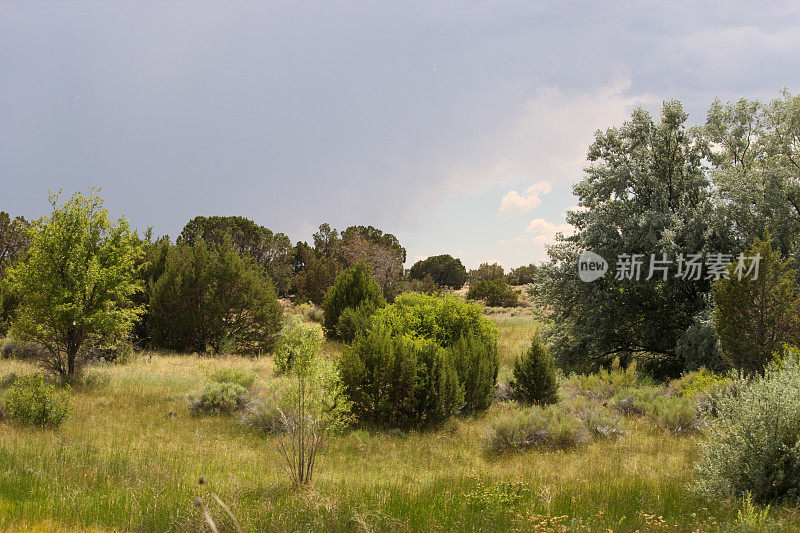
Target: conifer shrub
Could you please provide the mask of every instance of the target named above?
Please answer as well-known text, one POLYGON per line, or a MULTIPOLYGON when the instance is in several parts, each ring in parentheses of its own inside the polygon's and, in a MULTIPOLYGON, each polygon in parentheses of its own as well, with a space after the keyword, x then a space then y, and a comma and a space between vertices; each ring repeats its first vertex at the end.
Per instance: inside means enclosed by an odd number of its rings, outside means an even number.
MULTIPOLYGON (((360 262, 339 274, 333 286, 328 290, 322 303, 323 315, 323 330, 328 337, 335 338, 342 338, 338 328, 341 315, 348 309, 356 310, 363 306, 362 312, 370 308, 375 309, 385 307, 385 301, 379 285, 375 282, 370 274, 368 264, 360 262)), ((347 334, 351 334, 348 329, 347 334)))
POLYGON ((346 349, 341 359, 342 377, 356 417, 366 423, 394 427, 422 426, 441 422, 459 412, 472 412, 484 410, 490 405, 498 374, 497 334, 492 323, 482 315, 480 307, 455 296, 434 296, 418 293, 400 295, 393 304, 377 311, 366 329, 357 332, 352 345, 346 349))
POLYGON ((534 337, 528 350, 520 357, 516 359, 513 371, 513 380, 510 384, 512 396, 520 402, 541 405, 557 403, 559 396, 559 388, 554 359, 548 351, 538 332, 534 337))

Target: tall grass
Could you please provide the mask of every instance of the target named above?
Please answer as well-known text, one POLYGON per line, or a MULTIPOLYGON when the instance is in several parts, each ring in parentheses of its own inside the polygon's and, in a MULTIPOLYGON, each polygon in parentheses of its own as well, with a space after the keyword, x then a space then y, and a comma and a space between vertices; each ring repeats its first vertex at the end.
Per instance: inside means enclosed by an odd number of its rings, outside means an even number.
MULTIPOLYGON (((32 429, 0 420, 0 530, 200 531, 206 526, 201 510, 192 503, 198 495, 208 502, 210 490, 229 506, 245 531, 457 531, 546 530, 555 523, 575 529, 627 531, 648 530, 662 523, 674 531, 714 530, 716 524, 735 524, 742 502, 707 503, 687 491, 697 454, 693 438, 654 430, 646 421, 631 420, 631 428, 620 439, 592 442, 576 450, 528 450, 501 456, 487 454, 483 445, 488 425, 505 411, 517 409, 513 404, 494 406, 478 417, 458 419, 435 431, 400 433, 376 432, 355 428, 334 441, 319 458, 313 488, 297 491, 289 485, 277 461, 271 436, 242 424, 233 416, 192 417, 185 404, 185 395, 203 386, 210 374, 223 367, 256 372, 255 388, 264 386, 272 377, 271 361, 240 358, 214 359, 191 356, 142 356, 125 366, 108 366, 103 370, 110 377, 100 386, 73 390, 73 415, 57 430, 32 429), (202 488, 196 482, 201 476, 209 482, 202 488)), ((769 510, 776 529, 797 527, 800 517, 789 506, 769 510)), ((34 369, 16 361, 0 361, 0 380, 9 373, 25 374, 34 369)), ((210 505, 209 510, 220 531, 234 529, 225 512, 210 505)), ((521 324, 504 326, 521 340, 529 338, 521 324)))

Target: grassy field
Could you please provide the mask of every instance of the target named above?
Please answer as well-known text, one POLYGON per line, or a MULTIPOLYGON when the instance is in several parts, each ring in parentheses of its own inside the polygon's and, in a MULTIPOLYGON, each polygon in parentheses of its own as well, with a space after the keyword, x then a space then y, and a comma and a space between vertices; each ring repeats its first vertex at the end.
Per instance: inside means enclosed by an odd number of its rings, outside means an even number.
MULTIPOLYGON (((202 386, 213 369, 226 366, 256 370, 261 386, 273 376, 271 359, 217 358, 144 354, 127 364, 91 368, 87 385, 72 390, 73 414, 59 430, 31 429, 0 421, 0 527, 12 531, 207 531, 194 497, 211 503, 210 490, 220 495, 247 531, 428 531, 445 530, 468 531, 632 531, 639 530, 706 531, 744 529, 736 524, 741 502, 704 502, 689 491, 696 455, 695 437, 677 436, 633 419, 620 440, 596 442, 570 451, 530 451, 501 455, 487 453, 484 441, 488 423, 504 410, 519 409, 512 404, 498 404, 479 417, 455 420, 434 431, 403 433, 354 429, 332 441, 320 459, 313 489, 292 490, 278 464, 272 440, 228 416, 193 416, 187 409, 185 397, 202 386), (209 483, 198 486, 201 475, 209 483)), ((537 324, 531 317, 494 317, 501 335, 502 376, 537 324)), ((800 528, 800 511, 786 507, 771 509, 769 530, 800 528)), ((24 362, 0 360, 0 377, 35 371, 24 362)), ((219 506, 208 505, 223 530, 232 530, 219 506)), ((326 345, 326 350, 338 351, 337 345, 326 345)))

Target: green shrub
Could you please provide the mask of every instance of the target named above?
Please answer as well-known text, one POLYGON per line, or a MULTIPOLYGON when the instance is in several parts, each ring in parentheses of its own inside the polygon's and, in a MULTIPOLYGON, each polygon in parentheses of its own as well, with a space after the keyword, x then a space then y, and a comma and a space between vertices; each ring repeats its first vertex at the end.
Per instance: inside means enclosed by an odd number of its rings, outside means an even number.
POLYGON ((510 384, 511 393, 513 397, 522 402, 542 405, 557 403, 559 394, 555 365, 553 358, 549 353, 541 338, 537 332, 528 350, 520 357, 515 360, 513 372, 514 379, 510 384))
POLYGON ((383 327, 377 326, 362 335, 358 335, 351 346, 345 349, 340 360, 341 375, 347 395, 353 404, 353 414, 361 421, 374 425, 405 428, 440 423, 460 410, 464 401, 464 388, 459 382, 458 373, 453 358, 433 340, 414 338, 407 335, 393 336, 383 327))
POLYGON ((516 291, 507 284, 503 278, 490 280, 488 279, 481 280, 471 284, 466 296, 470 300, 483 300, 487 306, 496 307, 513 307, 517 305, 518 301, 518 295, 516 291))
POLYGON ((251 259, 240 256, 229 243, 214 247, 201 240, 192 245, 171 246, 167 255, 164 272, 152 288, 148 324, 154 346, 171 350, 204 352, 210 349, 216 352, 231 351, 249 353, 272 352, 281 324, 282 310, 271 281, 251 259))
POLYGON ((479 307, 454 296, 437 297, 418 293, 407 293, 398 297, 394 304, 379 310, 372 318, 370 329, 357 335, 342 357, 342 377, 349 396, 354 403, 354 413, 365 422, 398 427, 419 426, 442 421, 458 411, 471 412, 488 408, 496 384, 498 369, 497 334, 492 323, 482 315, 479 307))
POLYGON ((499 363, 496 343, 484 342, 470 330, 469 330, 447 349, 455 365, 460 383, 464 392, 464 412, 478 412, 486 409, 490 406, 497 379, 499 368, 499 363))
POLYGON ((199 394, 189 398, 189 406, 190 410, 196 413, 206 413, 210 414, 217 413, 231 413, 245 406, 248 400, 247 389, 237 383, 227 382, 213 382, 207 384, 199 394))
POLYGON ((700 444, 702 457, 698 467, 697 486, 704 495, 712 497, 737 497, 750 493, 756 502, 765 503, 787 499, 796 501, 800 496, 800 353, 795 349, 787 349, 783 358, 766 366, 764 377, 758 376, 749 383, 741 378, 737 380, 736 393, 722 397, 716 403, 716 417, 709 418, 707 429, 708 440, 700 444))
POLYGON ((358 332, 368 330, 372 316, 376 309, 369 303, 359 305, 356 309, 347 307, 340 315, 337 326, 337 332, 341 340, 346 343, 351 343, 358 332))
POLYGON ((57 427, 66 419, 70 411, 67 391, 57 393, 54 386, 46 383, 40 374, 17 377, 6 394, 5 401, 5 408, 7 416, 14 420, 27 425, 57 427))
POLYGON ((375 309, 385 306, 385 300, 381 292, 381 288, 371 277, 368 266, 363 261, 339 274, 333 286, 328 290, 322 303, 323 313, 323 328, 327 337, 340 338, 338 328, 340 316, 347 309, 358 309, 361 305, 370 306, 375 309))
POLYGON ((220 383, 228 382, 237 384, 246 389, 250 389, 255 381, 256 377, 256 373, 253 371, 239 368, 223 367, 213 372, 209 377, 212 381, 220 383))
POLYGON ((288 373, 293 367, 296 361, 300 359, 310 359, 320 348, 322 340, 318 331, 315 327, 306 326, 297 319, 292 319, 292 321, 284 327, 274 358, 276 366, 277 373, 282 374, 288 373))

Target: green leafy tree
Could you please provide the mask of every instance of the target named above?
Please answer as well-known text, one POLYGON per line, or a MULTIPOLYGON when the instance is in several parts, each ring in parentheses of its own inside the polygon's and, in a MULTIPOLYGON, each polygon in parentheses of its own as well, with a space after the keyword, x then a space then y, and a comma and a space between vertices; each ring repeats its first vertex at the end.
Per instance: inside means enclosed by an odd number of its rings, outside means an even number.
POLYGON ((29 231, 30 245, 23 259, 10 268, 8 274, 10 287, 20 298, 18 314, 11 326, 11 335, 17 338, 37 342, 46 348, 42 362, 44 367, 68 380, 78 372, 89 347, 120 342, 126 338, 142 309, 133 305, 131 297, 143 288, 136 272, 136 264, 142 253, 138 238, 130 230, 127 220, 121 217, 115 224, 109 220, 107 211, 102 208, 103 201, 93 192, 88 198, 76 192, 66 204, 58 205, 59 194, 51 194, 52 214, 35 221, 29 231))
POLYGON ((555 369, 555 362, 538 333, 534 337, 528 350, 520 357, 515 360, 513 371, 513 379, 509 386, 513 397, 521 402, 542 405, 558 403, 558 382, 555 369))
POLYGON ((466 282, 468 277, 467 272, 461 261, 447 254, 432 256, 416 262, 411 268, 409 272, 410 278, 414 280, 424 280, 429 276, 439 287, 449 287, 455 289, 460 289, 466 282))
POLYGON ((383 307, 385 303, 380 286, 372 279, 367 264, 362 262, 340 273, 333 286, 327 291, 322 305, 323 311, 323 329, 328 337, 340 338, 338 328, 340 317, 347 308, 356 310, 363 305, 369 305, 375 309, 383 307))
POLYGON ((797 254, 800 241, 800 118, 800 97, 784 92, 781 97, 766 105, 756 101, 741 99, 734 103, 724 103, 716 99, 709 110, 704 134, 716 148, 708 153, 713 166, 710 173, 717 190, 719 208, 732 225, 739 249, 744 249, 762 235, 765 229, 771 233, 774 243, 784 257, 800 258, 797 254))
POLYGON ((578 367, 595 364, 606 364, 616 356, 625 361, 635 357, 658 362, 664 372, 679 373, 681 369, 676 347, 678 340, 693 323, 694 317, 706 307, 705 296, 710 290, 710 281, 677 278, 674 271, 665 279, 657 275, 646 281, 648 264, 643 265, 640 280, 616 279, 614 265, 620 254, 642 254, 645 258, 666 256, 674 260, 680 253, 732 253, 736 251, 728 224, 713 202, 711 187, 704 172, 703 159, 708 151, 701 132, 684 128, 687 115, 678 101, 665 102, 657 121, 642 109, 635 110, 627 123, 598 133, 587 154, 591 163, 583 180, 575 186, 574 191, 585 210, 570 212, 566 220, 577 229, 573 236, 560 236, 548 250, 550 261, 539 268, 532 293, 540 305, 552 310, 548 327, 548 337, 558 364, 578 367), (613 271, 592 283, 582 282, 576 274, 577 257, 584 250, 591 250, 608 260, 613 271))
POLYGON ((774 355, 781 350, 784 343, 800 344, 800 302, 792 260, 782 260, 780 252, 772 247, 771 238, 768 233, 764 239, 757 240, 750 249, 748 255, 760 257, 757 279, 752 274, 739 276, 735 271, 736 265, 731 265, 728 279, 721 279, 715 283, 713 291, 715 304, 714 319, 717 333, 721 342, 723 356, 730 365, 749 374, 761 372, 774 355))
POLYGON ((202 240, 193 245, 179 245, 170 247, 163 273, 153 287, 150 302, 150 319, 148 325, 154 346, 175 350, 204 352, 210 349, 216 352, 229 351, 253 353, 270 352, 274 348, 281 326, 282 309, 269 279, 252 259, 240 256, 229 243, 211 247, 202 240))

